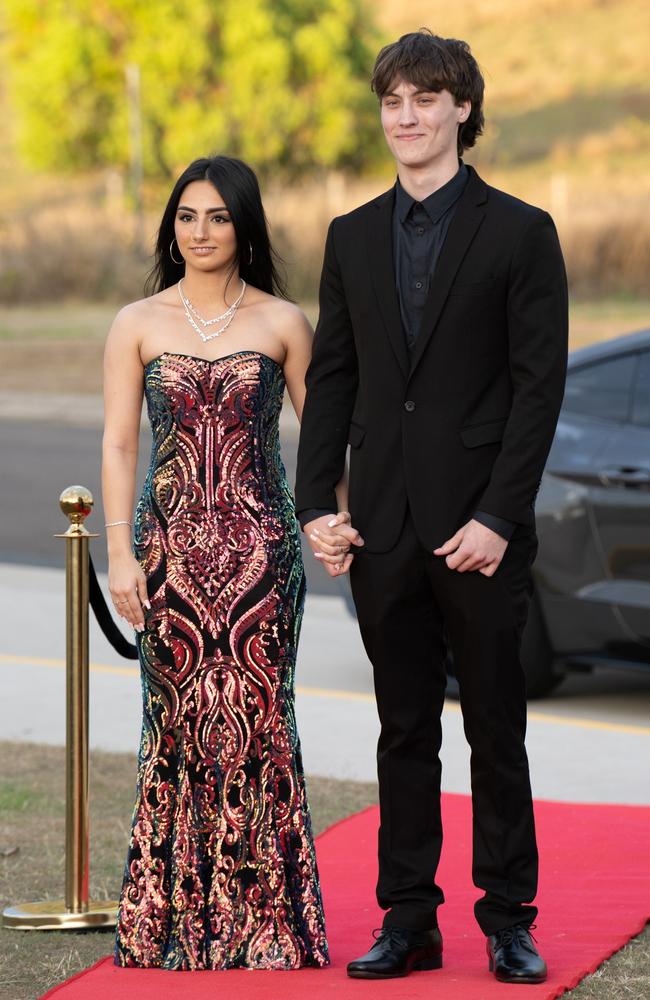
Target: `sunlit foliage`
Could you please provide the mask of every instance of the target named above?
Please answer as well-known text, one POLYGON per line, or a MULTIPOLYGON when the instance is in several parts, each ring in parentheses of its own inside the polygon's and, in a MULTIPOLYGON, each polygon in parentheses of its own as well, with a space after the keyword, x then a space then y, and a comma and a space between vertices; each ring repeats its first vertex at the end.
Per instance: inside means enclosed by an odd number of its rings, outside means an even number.
POLYGON ((85 169, 106 165, 124 166, 129 156, 125 67, 133 63, 140 68, 145 173, 151 176, 169 173, 196 156, 219 150, 251 160, 261 173, 271 169, 291 175, 332 167, 358 169, 370 164, 380 147, 376 118, 376 101, 369 88, 369 72, 380 43, 364 0, 194 0, 186 4, 162 0, 5 0, 6 43, 10 99, 17 125, 19 150, 32 166, 56 170, 85 169))

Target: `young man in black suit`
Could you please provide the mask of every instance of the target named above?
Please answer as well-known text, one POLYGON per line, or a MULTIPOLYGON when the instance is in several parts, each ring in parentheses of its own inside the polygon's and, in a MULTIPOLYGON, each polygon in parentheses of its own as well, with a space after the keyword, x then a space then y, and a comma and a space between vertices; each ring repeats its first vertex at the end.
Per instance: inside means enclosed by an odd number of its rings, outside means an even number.
POLYGON ((563 396, 567 343, 567 292, 564 265, 555 227, 545 212, 488 186, 460 157, 483 131, 483 79, 466 43, 437 37, 422 29, 381 50, 371 83, 380 100, 383 131, 399 173, 393 189, 330 224, 320 288, 320 308, 301 429, 296 489, 297 511, 313 548, 333 575, 349 569, 361 633, 372 665, 381 727, 378 754, 380 810, 378 902, 386 912, 379 938, 366 955, 348 965, 350 977, 388 978, 442 965, 442 942, 435 913, 444 896, 435 879, 442 841, 439 756, 447 642, 451 645, 471 759, 473 810, 473 878, 483 895, 475 904, 476 918, 487 939, 489 967, 502 982, 541 983, 547 971, 529 932, 536 915, 537 853, 525 738, 526 698, 519 649, 531 591, 530 568, 536 552, 534 502, 563 396), (341 479, 350 443, 349 515, 337 512, 335 488, 341 479))

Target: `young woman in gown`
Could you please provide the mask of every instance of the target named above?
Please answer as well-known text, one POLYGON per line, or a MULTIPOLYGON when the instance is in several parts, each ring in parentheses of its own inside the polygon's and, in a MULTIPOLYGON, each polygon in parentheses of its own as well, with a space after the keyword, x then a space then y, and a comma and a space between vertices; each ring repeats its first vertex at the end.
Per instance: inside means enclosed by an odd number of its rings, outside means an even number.
MULTIPOLYGON (((143 726, 138 759, 137 792, 118 916, 115 964, 175 970, 245 968, 284 969, 329 964, 323 913, 294 709, 294 669, 304 596, 304 575, 295 510, 279 451, 278 424, 285 385, 300 418, 312 331, 302 312, 287 300, 274 264, 257 179, 243 162, 220 156, 193 162, 176 183, 162 218, 148 296, 120 310, 106 343, 103 483, 109 558, 109 586, 116 609, 136 630, 143 690, 143 726), (132 525, 139 424, 144 391, 153 437, 151 461, 132 525)), ((350 557, 323 546, 331 573, 343 572, 350 557)))

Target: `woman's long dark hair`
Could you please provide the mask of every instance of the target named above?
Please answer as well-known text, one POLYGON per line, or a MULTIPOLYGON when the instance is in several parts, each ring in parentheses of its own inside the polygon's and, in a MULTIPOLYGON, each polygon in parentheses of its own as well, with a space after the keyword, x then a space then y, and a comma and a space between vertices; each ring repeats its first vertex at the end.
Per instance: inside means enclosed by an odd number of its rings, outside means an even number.
MULTIPOLYGON (((234 224, 237 246, 236 264, 240 275, 247 283, 268 293, 289 299, 285 280, 279 270, 281 259, 271 244, 257 177, 251 168, 240 159, 219 155, 193 161, 177 180, 163 214, 157 238, 153 266, 145 282, 145 295, 152 295, 178 282, 185 274, 185 263, 175 264, 170 254, 170 245, 175 237, 175 218, 183 191, 192 181, 207 180, 211 182, 219 192, 234 224)), ((176 243, 173 248, 176 259, 181 257, 176 243)), ((234 264, 228 281, 236 268, 234 264)))

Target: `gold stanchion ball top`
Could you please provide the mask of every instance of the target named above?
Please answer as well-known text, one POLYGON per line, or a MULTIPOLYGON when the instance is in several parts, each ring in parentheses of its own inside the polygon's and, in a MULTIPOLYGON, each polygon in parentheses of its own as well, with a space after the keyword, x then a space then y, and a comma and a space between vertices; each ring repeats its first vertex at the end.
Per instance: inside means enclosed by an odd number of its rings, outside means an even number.
POLYGON ((78 485, 74 485, 66 488, 61 494, 59 500, 61 510, 69 519, 72 525, 80 525, 91 512, 93 507, 94 502, 92 494, 86 487, 78 485))

